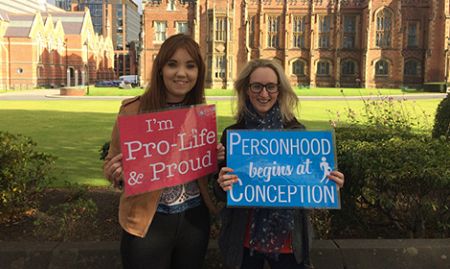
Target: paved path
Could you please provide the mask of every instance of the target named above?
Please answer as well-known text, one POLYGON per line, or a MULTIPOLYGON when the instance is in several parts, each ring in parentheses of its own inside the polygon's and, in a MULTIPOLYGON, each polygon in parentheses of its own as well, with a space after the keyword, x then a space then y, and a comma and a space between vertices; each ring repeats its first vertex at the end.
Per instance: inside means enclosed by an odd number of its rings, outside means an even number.
MULTIPOLYGON (((133 96, 61 96, 59 93, 59 89, 46 89, 44 90, 14 91, 10 91, 5 93, 0 93, 0 100, 48 100, 52 101, 63 100, 122 100, 133 96)), ((386 96, 377 96, 373 95, 371 96, 349 96, 345 97, 339 96, 299 96, 299 100, 308 101, 326 101, 349 100, 362 100, 360 99, 370 100, 386 98, 386 96)), ((448 94, 444 93, 426 93, 422 94, 415 94, 395 95, 389 96, 396 100, 400 100, 405 99, 409 100, 430 99, 443 99, 448 94)), ((210 96, 206 98, 213 101, 230 100, 235 98, 232 96, 210 96)))
MULTIPOLYGON (((422 269, 426 268, 437 269, 450 269, 450 239, 446 239, 348 239, 326 240, 316 240, 312 242, 311 259, 316 269, 422 269)), ((7 242, 0 243, 0 268, 27 269, 31 268, 74 269, 84 268, 107 269, 121 269, 120 242, 116 241, 84 242, 7 242)), ((218 248, 217 241, 211 239, 208 249, 203 269, 209 269, 224 268, 220 253, 218 248)))

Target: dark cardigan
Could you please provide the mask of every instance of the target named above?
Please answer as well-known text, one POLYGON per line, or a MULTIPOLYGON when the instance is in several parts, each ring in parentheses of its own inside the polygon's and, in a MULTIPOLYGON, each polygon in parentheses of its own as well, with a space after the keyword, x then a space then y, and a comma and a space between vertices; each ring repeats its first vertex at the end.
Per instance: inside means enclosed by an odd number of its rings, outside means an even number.
MULTIPOLYGON (((242 263, 243 256, 245 232, 246 232, 249 210, 246 208, 230 208, 224 207, 220 213, 221 221, 221 229, 219 239, 219 245, 225 264, 231 268, 240 268, 242 263)), ((303 262, 306 268, 313 268, 310 262, 310 255, 309 255, 312 239, 312 235, 313 231, 309 215, 309 211, 301 209, 297 209, 294 215, 294 229, 292 235, 292 248, 297 262, 303 262)), ((247 129, 243 121, 240 121, 235 124, 228 127, 224 130, 221 139, 221 143, 226 147, 226 140, 227 130, 240 129, 247 129)), ((226 194, 217 183, 217 180, 214 180, 214 192, 218 200, 226 202, 226 194)), ((305 129, 305 127, 295 119, 284 124, 284 129, 305 129)), ((226 160, 218 164, 220 168, 226 166, 226 160)))

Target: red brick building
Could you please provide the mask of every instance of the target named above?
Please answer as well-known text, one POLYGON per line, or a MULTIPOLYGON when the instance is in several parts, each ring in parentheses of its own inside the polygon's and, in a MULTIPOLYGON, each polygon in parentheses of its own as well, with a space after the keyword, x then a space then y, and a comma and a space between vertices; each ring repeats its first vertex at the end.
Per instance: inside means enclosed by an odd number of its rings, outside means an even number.
POLYGON ((114 79, 114 50, 111 39, 95 34, 93 28, 89 10, 78 12, 66 12, 51 5, 41 6, 37 0, 30 0, 26 2, 17 0, 0 1, 0 89, 26 89, 40 86, 51 87, 82 85, 104 79, 114 79))
POLYGON ((79 11, 89 8, 95 32, 106 37, 111 37, 115 51, 115 64, 114 68, 117 76, 128 75, 134 75, 138 74, 138 68, 137 64, 138 60, 137 53, 139 49, 140 15, 138 12, 138 6, 134 0, 52 0, 54 4, 66 10, 79 11))
POLYGON ((429 82, 444 82, 448 77, 448 44, 450 21, 450 0, 234 0, 163 0, 143 0, 143 47, 141 69, 143 80, 148 81, 152 62, 161 44, 168 36, 180 32, 185 32, 193 36, 200 44, 207 64, 207 87, 231 87, 234 79, 239 71, 250 58, 272 58, 278 60, 284 67, 293 85, 385 87, 417 86, 429 82))

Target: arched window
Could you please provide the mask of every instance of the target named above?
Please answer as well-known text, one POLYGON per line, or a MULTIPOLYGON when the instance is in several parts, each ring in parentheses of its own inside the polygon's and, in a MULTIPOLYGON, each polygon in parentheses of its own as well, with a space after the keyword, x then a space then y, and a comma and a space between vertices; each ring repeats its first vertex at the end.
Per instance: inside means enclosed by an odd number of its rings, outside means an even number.
POLYGON ((420 64, 417 60, 413 59, 409 59, 411 60, 406 60, 404 66, 404 75, 407 76, 418 76, 420 73, 420 64))
POLYGON ((389 65, 387 61, 385 60, 380 60, 376 62, 375 67, 375 72, 376 76, 387 76, 389 73, 389 65))
POLYGON ((382 48, 387 48, 391 46, 391 35, 393 18, 392 14, 389 10, 385 9, 379 11, 376 16, 376 46, 382 48))
POLYGON ((324 60, 320 60, 317 64, 317 75, 323 76, 327 76, 330 75, 330 64, 329 62, 324 60))
POLYGON ((341 69, 342 75, 354 75, 356 72, 356 64, 354 60, 353 60, 347 59, 349 60, 344 60, 341 64, 341 69))
POLYGON ((304 62, 300 60, 297 60, 293 62, 292 67, 292 74, 299 76, 304 76, 305 74, 305 66, 304 62))

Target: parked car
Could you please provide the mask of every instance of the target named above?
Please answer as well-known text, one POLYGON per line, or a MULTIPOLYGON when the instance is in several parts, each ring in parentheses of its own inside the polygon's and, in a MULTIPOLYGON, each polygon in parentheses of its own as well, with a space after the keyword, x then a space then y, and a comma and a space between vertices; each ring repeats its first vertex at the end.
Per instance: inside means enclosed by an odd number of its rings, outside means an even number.
POLYGON ((108 87, 112 86, 112 85, 111 81, 97 81, 95 84, 96 87, 108 87))
POLYGON ((104 81, 97 81, 95 84, 96 87, 119 87, 119 86, 122 81, 120 80, 108 80, 104 81))
POLYGON ((120 81, 123 81, 124 83, 128 83, 132 85, 134 87, 139 86, 140 82, 139 80, 139 76, 137 75, 124 75, 119 77, 120 81))
POLYGON ((120 83, 123 81, 120 80, 112 80, 112 81, 114 87, 119 87, 120 83))
POLYGON ((119 88, 122 89, 132 89, 133 87, 131 83, 125 81, 121 81, 120 85, 119 83, 119 88))

